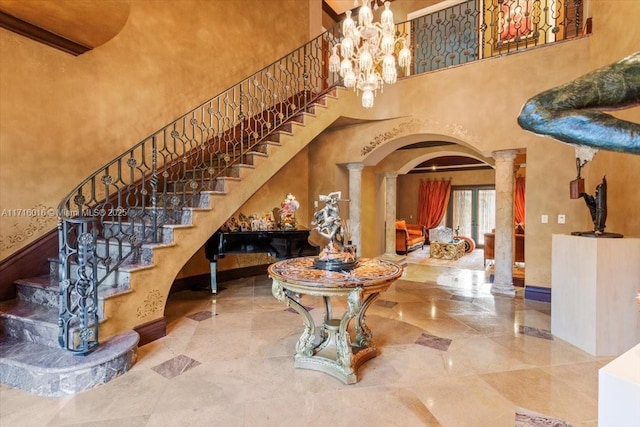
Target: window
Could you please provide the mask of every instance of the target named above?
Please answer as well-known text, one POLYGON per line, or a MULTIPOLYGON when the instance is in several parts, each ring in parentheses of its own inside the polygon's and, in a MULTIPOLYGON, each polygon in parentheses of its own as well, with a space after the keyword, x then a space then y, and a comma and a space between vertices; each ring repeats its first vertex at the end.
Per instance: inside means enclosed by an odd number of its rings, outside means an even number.
POLYGON ((495 227, 495 188, 492 186, 469 186, 467 187, 453 187, 447 211, 447 224, 455 231, 457 228, 459 235, 471 237, 479 247, 484 246, 484 234, 492 231, 495 227))

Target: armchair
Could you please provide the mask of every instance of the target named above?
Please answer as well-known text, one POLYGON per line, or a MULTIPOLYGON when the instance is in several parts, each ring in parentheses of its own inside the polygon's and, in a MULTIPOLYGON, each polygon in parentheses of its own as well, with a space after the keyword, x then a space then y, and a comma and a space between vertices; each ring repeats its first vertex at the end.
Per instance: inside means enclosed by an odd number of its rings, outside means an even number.
POLYGON ((396 223, 396 253, 401 254, 406 254, 411 251, 423 248, 426 238, 426 228, 419 224, 407 224, 405 220, 398 220, 396 223))

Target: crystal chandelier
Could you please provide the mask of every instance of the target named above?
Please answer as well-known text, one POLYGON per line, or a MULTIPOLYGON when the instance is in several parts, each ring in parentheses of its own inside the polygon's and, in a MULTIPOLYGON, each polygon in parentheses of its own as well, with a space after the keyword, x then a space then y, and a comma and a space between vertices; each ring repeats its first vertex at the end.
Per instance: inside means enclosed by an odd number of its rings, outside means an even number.
MULTIPOLYGON (((382 13, 380 23, 373 23, 373 13, 370 6, 371 0, 362 0, 362 5, 358 11, 358 24, 351 18, 351 11, 347 9, 345 19, 342 25, 342 41, 332 48, 332 54, 329 60, 329 68, 331 72, 338 72, 343 79, 344 86, 355 89, 356 93, 362 92, 362 107, 367 108, 373 107, 374 99, 378 89, 382 90, 383 84, 393 84, 397 81, 396 59, 395 54, 396 46, 403 45, 398 55, 398 64, 405 69, 405 74, 408 74, 411 61, 411 53, 407 40, 403 37, 396 37, 394 20, 389 1, 384 2, 385 9, 382 13)), ((354 5, 358 6, 358 0, 354 0, 354 5)), ((373 9, 377 9, 377 0, 373 9)))

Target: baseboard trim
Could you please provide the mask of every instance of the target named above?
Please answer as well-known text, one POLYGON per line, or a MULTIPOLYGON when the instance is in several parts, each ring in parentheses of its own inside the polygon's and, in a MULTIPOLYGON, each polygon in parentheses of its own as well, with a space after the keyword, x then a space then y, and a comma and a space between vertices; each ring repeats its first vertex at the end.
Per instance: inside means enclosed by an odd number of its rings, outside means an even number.
POLYGON ((163 317, 146 323, 138 326, 134 327, 134 331, 138 333, 140 337, 138 344, 139 347, 143 346, 149 343, 166 336, 166 320, 164 316, 163 317))
POLYGON ((544 302, 551 303, 551 288, 534 286, 530 285, 525 285, 525 293, 524 298, 527 300, 531 300, 544 302))
MULTIPOLYGON (((512 282, 515 287, 524 287, 525 285, 524 279, 522 278, 516 277, 512 277, 512 282)), ((491 273, 489 276, 489 282, 493 284, 495 276, 494 273, 491 273)))
POLYGON ((262 264, 258 265, 228 270, 218 271, 217 274, 217 278, 219 282, 224 282, 238 279, 266 274, 268 267, 272 264, 262 264))

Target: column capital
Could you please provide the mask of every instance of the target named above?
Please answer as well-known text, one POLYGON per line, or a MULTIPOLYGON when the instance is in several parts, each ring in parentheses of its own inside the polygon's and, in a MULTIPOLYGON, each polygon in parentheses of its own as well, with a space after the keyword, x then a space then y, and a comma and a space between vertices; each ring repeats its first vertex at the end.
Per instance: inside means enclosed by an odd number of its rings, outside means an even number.
POLYGON ((346 163, 346 166, 348 170, 352 171, 362 171, 364 168, 364 164, 362 163, 346 163))
POLYGON ((390 179, 396 179, 398 177, 398 173, 396 172, 385 172, 384 175, 385 178, 390 179))
POLYGON ((517 150, 500 150, 498 151, 493 151, 492 153, 492 157, 497 160, 509 161, 513 161, 516 157, 517 156, 519 151, 517 150))

